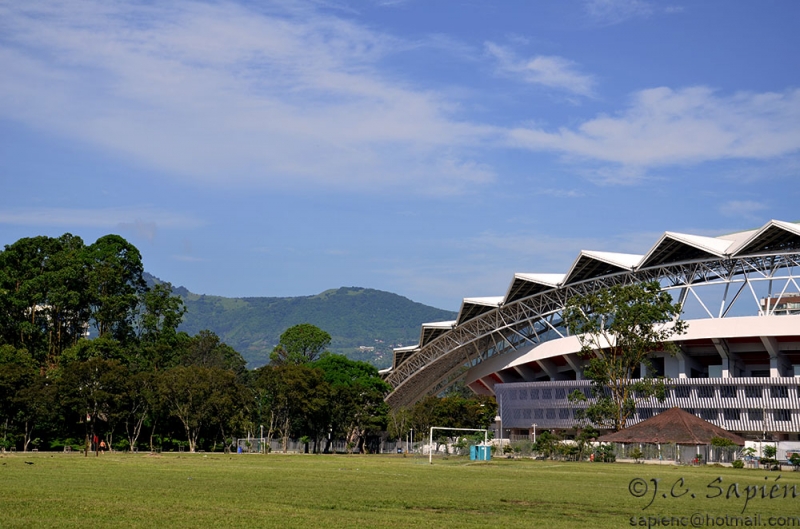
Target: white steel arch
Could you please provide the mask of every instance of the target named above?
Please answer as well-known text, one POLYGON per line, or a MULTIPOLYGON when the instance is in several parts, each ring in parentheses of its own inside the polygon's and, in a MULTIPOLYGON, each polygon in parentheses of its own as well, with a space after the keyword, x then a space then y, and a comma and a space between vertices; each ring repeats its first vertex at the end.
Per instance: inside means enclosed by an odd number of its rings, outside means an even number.
MULTIPOLYGON (((490 359, 522 350, 532 350, 544 343, 565 338, 568 334, 561 320, 561 311, 570 297, 616 285, 656 280, 684 306, 684 319, 692 320, 732 318, 747 316, 775 317, 783 313, 786 299, 800 292, 800 224, 772 220, 760 229, 714 238, 667 232, 642 256, 582 251, 566 274, 516 274, 503 298, 466 298, 458 319, 412 350, 404 348, 402 362, 396 361, 386 379, 393 388, 386 400, 393 406, 408 405, 427 394, 438 392, 459 379, 476 380, 476 366, 490 359)), ((535 379, 556 380, 565 367, 579 379, 580 359, 570 352, 554 356, 549 365, 545 358, 535 364, 542 372, 525 372, 522 367, 500 369, 490 374, 497 384, 535 379)), ((780 354, 779 348, 767 338, 766 349, 771 345, 780 354)), ((486 392, 492 392, 491 384, 484 384, 486 392)))

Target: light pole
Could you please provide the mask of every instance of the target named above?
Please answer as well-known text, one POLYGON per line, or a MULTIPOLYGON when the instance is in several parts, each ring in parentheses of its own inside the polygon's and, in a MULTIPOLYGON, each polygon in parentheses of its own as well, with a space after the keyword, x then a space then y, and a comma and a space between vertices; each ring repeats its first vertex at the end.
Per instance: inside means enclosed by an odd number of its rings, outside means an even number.
POLYGON ((500 415, 499 414, 495 417, 495 421, 498 425, 498 433, 499 445, 501 449, 502 447, 502 441, 503 437, 502 428, 502 419, 500 415))
POLYGON ((536 441, 536 430, 537 424, 533 423, 535 424, 532 424, 533 430, 533 442, 535 445, 536 441))

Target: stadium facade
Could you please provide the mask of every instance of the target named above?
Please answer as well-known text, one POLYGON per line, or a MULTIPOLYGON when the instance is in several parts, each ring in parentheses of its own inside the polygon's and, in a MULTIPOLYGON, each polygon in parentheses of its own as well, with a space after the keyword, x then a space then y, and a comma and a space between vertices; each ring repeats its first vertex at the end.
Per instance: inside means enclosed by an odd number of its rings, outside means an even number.
POLYGON ((582 405, 569 402, 568 395, 577 389, 591 395, 589 382, 583 379, 579 339, 569 335, 561 316, 566 301, 576 294, 584 294, 615 285, 655 280, 683 306, 683 319, 688 322, 688 333, 672 338, 679 351, 674 355, 655 353, 653 374, 668 378, 669 392, 665 401, 642 401, 629 426, 676 405, 725 429, 754 439, 797 440, 800 429, 800 224, 773 220, 756 230, 715 237, 665 232, 644 255, 582 251, 565 274, 516 273, 504 296, 464 299, 456 321, 422 324, 419 345, 395 349, 392 368, 384 373, 393 390, 386 399, 391 406, 411 405, 425 395, 438 393, 461 379, 476 393, 497 396, 503 428, 524 435, 530 428, 567 429, 576 426, 575 411, 582 405))

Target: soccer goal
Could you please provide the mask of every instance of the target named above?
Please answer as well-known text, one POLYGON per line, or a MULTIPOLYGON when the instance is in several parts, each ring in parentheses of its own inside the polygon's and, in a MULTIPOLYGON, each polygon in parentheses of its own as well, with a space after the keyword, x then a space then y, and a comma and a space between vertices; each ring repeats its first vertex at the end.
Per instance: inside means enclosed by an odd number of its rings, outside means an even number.
POLYGON ((429 464, 432 464, 433 452, 433 434, 434 430, 460 431, 479 432, 484 432, 484 441, 483 445, 488 447, 488 430, 486 429, 455 428, 447 427, 431 427, 430 429, 428 450, 429 454, 429 464))
POLYGON ((246 438, 240 438, 236 439, 232 447, 233 451, 240 453, 267 453, 269 449, 266 438, 248 437, 246 438))

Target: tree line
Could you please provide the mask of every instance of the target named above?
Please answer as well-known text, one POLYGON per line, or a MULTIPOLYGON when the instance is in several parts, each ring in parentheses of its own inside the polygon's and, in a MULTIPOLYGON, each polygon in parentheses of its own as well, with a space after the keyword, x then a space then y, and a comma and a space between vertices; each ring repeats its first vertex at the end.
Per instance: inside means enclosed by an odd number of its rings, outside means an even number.
POLYGON ((229 445, 233 438, 261 436, 281 439, 285 448, 289 439, 303 439, 307 451, 328 451, 333 440, 345 439, 352 450, 367 451, 370 442, 388 428, 392 415, 383 399, 390 389, 372 365, 325 352, 331 336, 310 324, 301 324, 286 330, 272 353, 270 365, 250 371, 241 355, 208 329, 191 336, 177 329, 186 310, 181 299, 173 295, 170 284, 158 284, 150 288, 143 279, 142 257, 134 246, 118 235, 107 235, 88 245, 71 233, 54 238, 42 236, 21 239, 0 251, 0 448, 57 449, 66 446, 87 449, 97 438, 118 449, 159 449, 217 450, 229 445))

